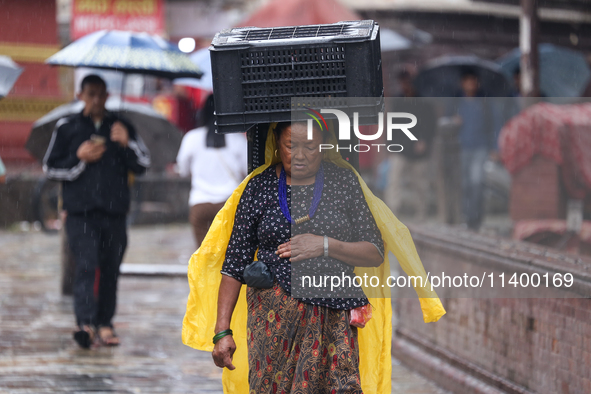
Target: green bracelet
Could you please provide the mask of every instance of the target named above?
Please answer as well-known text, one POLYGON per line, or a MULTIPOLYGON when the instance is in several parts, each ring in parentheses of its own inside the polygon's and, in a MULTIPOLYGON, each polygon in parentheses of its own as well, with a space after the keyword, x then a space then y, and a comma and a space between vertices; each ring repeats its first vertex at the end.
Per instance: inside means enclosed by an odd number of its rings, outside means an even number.
POLYGON ((233 333, 231 329, 226 329, 214 335, 213 340, 214 345, 221 339, 226 336, 229 335, 233 335, 233 333))

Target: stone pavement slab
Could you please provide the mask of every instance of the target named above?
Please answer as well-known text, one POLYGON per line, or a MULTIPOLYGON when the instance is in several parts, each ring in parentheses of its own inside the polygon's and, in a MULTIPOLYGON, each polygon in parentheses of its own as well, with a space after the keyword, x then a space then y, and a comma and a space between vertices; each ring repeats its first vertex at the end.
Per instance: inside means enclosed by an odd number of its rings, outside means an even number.
MULTIPOLYGON (((60 296, 60 261, 58 236, 39 233, 0 232, 0 393, 20 394, 29 393, 167 393, 221 393, 221 370, 213 365, 210 353, 197 351, 184 346, 181 341, 181 328, 188 292, 186 277, 157 276, 145 277, 123 276, 120 281, 118 311, 115 321, 115 327, 123 345, 116 348, 99 347, 89 350, 80 350, 71 338, 74 325, 71 297, 60 296)), ((130 244, 126 257, 127 264, 163 264, 178 265, 188 259, 193 250, 190 226, 173 225, 134 228, 130 229, 130 244)), ((427 380, 401 366, 397 360, 393 360, 393 393, 425 394, 446 393, 427 380)))

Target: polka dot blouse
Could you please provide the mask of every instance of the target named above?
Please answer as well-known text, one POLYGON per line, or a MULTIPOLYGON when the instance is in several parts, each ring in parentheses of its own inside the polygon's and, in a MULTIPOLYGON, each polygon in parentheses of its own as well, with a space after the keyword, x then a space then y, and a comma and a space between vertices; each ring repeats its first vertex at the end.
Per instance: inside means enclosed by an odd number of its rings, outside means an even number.
MULTIPOLYGON (((245 267, 253 261, 256 251, 258 260, 267 264, 279 285, 289 294, 307 303, 338 309, 347 310, 368 304, 368 300, 360 287, 346 285, 332 288, 330 281, 324 283, 322 279, 330 275, 353 279, 355 268, 331 257, 319 257, 292 263, 287 259, 278 257, 275 252, 280 244, 287 242, 292 235, 305 234, 323 235, 346 242, 366 241, 374 244, 383 257, 384 247, 380 232, 370 211, 356 175, 350 170, 341 168, 330 162, 324 162, 324 187, 320 203, 311 220, 298 225, 289 223, 281 211, 278 200, 278 187, 279 179, 274 165, 249 181, 238 204, 232 233, 221 272, 245 284, 242 274, 245 267)), ((287 200, 292 218, 308 215, 315 186, 311 185, 287 187, 287 200)))

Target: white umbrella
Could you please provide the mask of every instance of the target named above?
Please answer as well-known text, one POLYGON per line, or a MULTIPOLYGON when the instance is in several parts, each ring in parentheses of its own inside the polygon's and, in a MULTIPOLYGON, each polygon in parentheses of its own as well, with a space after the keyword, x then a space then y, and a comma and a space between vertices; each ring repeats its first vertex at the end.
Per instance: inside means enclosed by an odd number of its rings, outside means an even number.
POLYGON ((10 91, 23 70, 23 68, 19 67, 10 57, 6 56, 0 56, 0 98, 5 97, 10 91))
POLYGON ((429 33, 415 28, 409 29, 410 28, 402 29, 406 35, 403 35, 396 31, 386 28, 380 29, 380 45, 382 53, 383 52, 405 50, 431 43, 432 37, 429 33))
POLYGON ((180 78, 174 80, 174 84, 181 85, 213 92, 212 72, 211 67, 210 53, 208 47, 197 51, 189 56, 191 61, 203 72, 201 79, 189 78, 180 78))
POLYGON ((140 32, 134 32, 111 30, 101 30, 87 35, 75 41, 46 60, 46 64, 76 67, 90 67, 120 71, 125 73, 146 74, 171 79, 179 76, 184 77, 194 77, 199 78, 201 72, 176 46, 158 36, 140 32))
POLYGON ((382 52, 402 50, 408 49, 412 47, 413 43, 408 39, 402 35, 390 29, 385 28, 380 30, 380 46, 382 52))
POLYGON ((202 72, 176 46, 156 35, 151 35, 144 32, 136 32, 112 30, 102 30, 87 35, 70 44, 46 60, 46 64, 76 67, 86 67, 119 71, 124 73, 121 90, 123 95, 126 74, 145 74, 170 79, 178 77, 190 77, 199 78, 202 72))

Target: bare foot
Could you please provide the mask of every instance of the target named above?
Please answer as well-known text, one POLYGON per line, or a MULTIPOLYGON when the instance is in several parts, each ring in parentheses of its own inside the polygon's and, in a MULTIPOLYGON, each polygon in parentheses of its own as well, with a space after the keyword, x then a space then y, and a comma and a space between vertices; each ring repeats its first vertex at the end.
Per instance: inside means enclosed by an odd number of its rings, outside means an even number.
POLYGON ((112 328, 108 326, 104 326, 99 328, 98 333, 99 340, 103 346, 117 346, 120 344, 119 339, 112 328))

